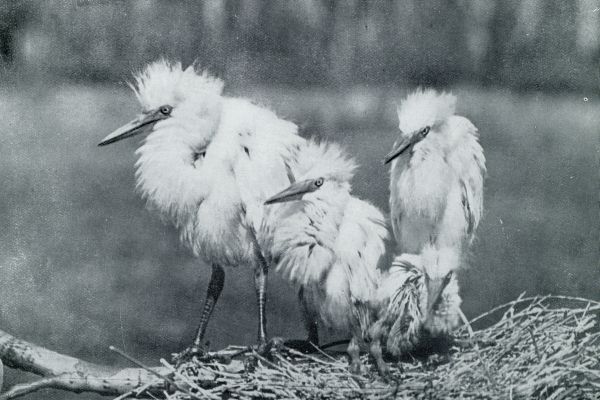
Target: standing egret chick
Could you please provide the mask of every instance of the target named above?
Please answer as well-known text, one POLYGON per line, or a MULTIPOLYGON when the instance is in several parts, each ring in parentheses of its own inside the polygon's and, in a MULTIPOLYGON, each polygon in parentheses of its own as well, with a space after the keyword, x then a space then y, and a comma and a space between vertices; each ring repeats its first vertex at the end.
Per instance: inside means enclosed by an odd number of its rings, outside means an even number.
POLYGON ((385 163, 391 163, 390 194, 390 205, 393 230, 400 252, 418 254, 427 243, 463 249, 464 245, 471 244, 482 214, 483 204, 483 181, 486 170, 483 150, 479 143, 477 128, 466 118, 455 115, 456 96, 428 89, 415 91, 402 101, 398 110, 400 135, 393 149, 385 158, 385 163))
POLYGON ((451 248, 438 249, 428 244, 420 254, 403 254, 395 258, 390 269, 382 273, 381 282, 377 292, 375 309, 380 310, 377 321, 371 329, 372 346, 379 347, 381 342, 385 342, 387 351, 397 357, 414 350, 423 339, 425 333, 432 338, 448 334, 458 325, 461 300, 458 289, 458 283, 454 272, 457 268, 459 261, 458 254, 451 248), (430 281, 438 280, 440 285, 431 285, 430 281))
POLYGON ((385 241, 388 237, 384 216, 376 207, 352 195, 350 182, 356 167, 355 162, 350 158, 335 144, 319 144, 312 141, 298 151, 296 164, 291 165, 291 172, 296 178, 292 185, 267 200, 266 204, 271 204, 278 209, 270 214, 276 223, 270 223, 269 243, 261 247, 270 249, 270 255, 280 272, 297 288, 310 341, 318 345, 317 319, 326 326, 353 335, 348 347, 352 372, 360 371, 359 346, 367 336, 373 317, 370 307, 370 300, 375 294, 379 272, 377 265, 385 250, 385 241))
MULTIPOLYGON (((476 229, 482 216, 483 202, 483 181, 486 170, 483 150, 479 143, 477 128, 466 118, 455 115, 456 96, 428 89, 415 91, 402 101, 398 110, 400 135, 393 149, 385 158, 385 163, 391 162, 390 195, 390 208, 393 231, 400 253, 421 254, 425 246, 430 245, 437 249, 448 248, 458 255, 459 261, 455 266, 461 267, 467 247, 472 243, 476 229)), ((444 281, 445 274, 430 274, 430 279, 426 281, 428 293, 437 293, 444 281)))
POLYGON ((184 70, 179 63, 171 63, 163 60, 151 64, 136 77, 136 85, 132 87, 143 110, 137 118, 107 136, 99 145, 103 146, 142 133, 148 133, 137 152, 136 174, 137 188, 150 205, 171 220, 180 232, 181 241, 213 268, 194 344, 183 355, 189 356, 202 351, 204 334, 209 320, 223 287, 225 274, 223 267, 240 265, 254 269, 259 318, 258 339, 260 346, 266 343, 266 319, 265 314, 267 265, 257 244, 256 234, 262 215, 252 211, 259 209, 268 195, 287 186, 286 161, 304 140, 297 136, 297 127, 292 123, 280 119, 272 112, 254 105, 246 100, 222 96, 223 82, 191 66, 184 70))

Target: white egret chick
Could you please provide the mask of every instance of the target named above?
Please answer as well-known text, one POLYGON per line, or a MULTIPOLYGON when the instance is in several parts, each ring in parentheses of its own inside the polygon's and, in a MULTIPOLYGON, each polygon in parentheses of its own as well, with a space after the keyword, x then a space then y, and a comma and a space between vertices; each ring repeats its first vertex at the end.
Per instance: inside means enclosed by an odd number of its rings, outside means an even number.
POLYGON ((139 157, 136 166, 137 188, 150 206, 166 216, 178 228, 182 242, 190 248, 194 254, 212 266, 212 272, 197 334, 192 347, 182 354, 189 356, 202 351, 204 334, 209 320, 224 284, 224 267, 240 265, 254 269, 259 315, 258 342, 263 346, 267 340, 265 313, 267 264, 257 246, 256 227, 263 215, 253 211, 250 219, 246 211, 260 209, 267 196, 289 185, 285 164, 304 140, 297 136, 297 127, 292 123, 278 118, 273 112, 257 106, 244 99, 229 98, 222 95, 223 82, 191 66, 184 70, 180 63, 171 63, 163 60, 148 65, 144 71, 136 75, 136 84, 132 87, 143 110, 136 119, 113 132, 101 142, 101 146, 142 133, 148 133, 136 153, 139 157))
POLYGON ((385 342, 385 347, 388 352, 396 356, 400 356, 414 350, 421 342, 425 333, 432 338, 447 335, 458 325, 461 301, 457 280, 454 272, 459 262, 458 254, 451 248, 438 249, 430 245, 426 245, 420 254, 403 254, 396 257, 390 269, 383 272, 377 292, 375 309, 380 310, 377 321, 370 330, 374 347, 380 346, 380 342, 385 342), (440 285, 429 285, 432 280, 438 280, 440 285))
MULTIPOLYGON (((390 207, 392 226, 398 247, 399 253, 421 254, 425 246, 430 245, 437 249, 449 248, 457 254, 460 261, 454 265, 458 269, 464 262, 466 250, 473 240, 475 231, 482 216, 483 202, 483 181, 486 170, 483 150, 479 143, 477 128, 467 119, 455 114, 456 96, 428 89, 415 91, 402 101, 398 110, 400 135, 393 149, 385 158, 385 163, 391 162, 390 195, 390 207)), ((431 274, 427 284, 429 293, 437 293, 445 278, 445 273, 431 274)))
POLYGON ((388 237, 384 216, 376 207, 352 195, 350 182, 356 167, 355 162, 335 144, 320 144, 311 141, 299 150, 297 162, 291 165, 291 171, 297 179, 291 186, 265 201, 278 209, 270 215, 277 221, 269 224, 271 231, 269 237, 270 243, 262 247, 271 249, 270 255, 280 272, 297 288, 309 336, 308 340, 318 345, 317 319, 326 326, 353 335, 348 347, 352 372, 360 371, 361 365, 359 357, 360 345, 368 335, 368 330, 374 318, 369 301, 374 297, 379 274, 378 263, 385 250, 385 241, 388 237))

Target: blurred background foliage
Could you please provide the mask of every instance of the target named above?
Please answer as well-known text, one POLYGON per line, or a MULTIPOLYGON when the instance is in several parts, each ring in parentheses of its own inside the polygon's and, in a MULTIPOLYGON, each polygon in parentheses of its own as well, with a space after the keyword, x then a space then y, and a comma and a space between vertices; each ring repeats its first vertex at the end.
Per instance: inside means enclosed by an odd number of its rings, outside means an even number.
POLYGON ((463 82, 510 87, 517 89, 572 90, 597 87, 597 65, 600 55, 600 30, 598 4, 595 0, 564 1, 560 0, 496 1, 437 0, 424 2, 413 0, 392 1, 324 0, 269 1, 261 0, 187 1, 122 0, 17 1, 0 4, 0 57, 5 69, 13 67, 21 73, 42 76, 48 75, 80 80, 106 81, 123 80, 134 69, 160 56, 174 57, 188 63, 198 59, 202 65, 228 80, 268 84, 313 85, 344 85, 365 83, 424 84, 445 84, 463 82))
MULTIPOLYGON (((208 269, 179 244, 176 230, 148 212, 134 190, 135 139, 99 149, 95 143, 140 111, 126 83, 134 72, 162 55, 189 64, 195 60, 225 80, 227 94, 247 96, 298 123, 304 136, 317 136, 343 144, 359 163, 353 191, 388 212, 388 174, 380 162, 398 135, 395 103, 418 84, 451 90, 458 96, 458 111, 478 125, 488 164, 484 217, 474 244, 469 268, 459 275, 466 314, 472 316, 520 295, 556 293, 600 299, 599 127, 598 68, 600 53, 600 0, 381 1, 267 0, 181 1, 125 0, 19 1, 0 2, 0 227, 0 328, 54 349, 95 361, 127 364, 106 350, 113 343, 149 363, 185 347, 193 337, 209 274, 208 269)), ((251 270, 228 270, 225 288, 208 332, 213 348, 255 341, 256 313, 251 270)), ((268 312, 270 334, 296 338, 304 335, 295 296, 275 272, 270 277, 268 312)), ((10 373, 7 384, 28 378, 10 373)))

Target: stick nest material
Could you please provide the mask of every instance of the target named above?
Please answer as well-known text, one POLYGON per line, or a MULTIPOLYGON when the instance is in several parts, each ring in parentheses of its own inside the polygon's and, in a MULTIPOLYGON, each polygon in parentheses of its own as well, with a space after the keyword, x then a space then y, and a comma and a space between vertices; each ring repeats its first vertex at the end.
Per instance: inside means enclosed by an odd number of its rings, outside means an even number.
MULTIPOLYGON (((600 303, 579 298, 556 296, 521 298, 487 312, 471 321, 471 325, 485 326, 470 332, 470 327, 461 327, 454 334, 458 341, 469 345, 451 346, 447 354, 390 362, 391 376, 387 382, 381 379, 367 355, 363 356, 363 363, 369 370, 361 375, 350 375, 345 355, 320 353, 307 356, 291 350, 276 351, 269 360, 241 347, 230 347, 218 354, 237 353, 233 359, 242 357, 240 372, 231 372, 231 364, 226 361, 195 362, 182 365, 173 375, 178 388, 161 394, 170 400, 194 398, 233 399, 344 399, 353 398, 384 399, 391 398, 424 399, 519 399, 600 399, 600 336, 599 321, 600 303)), ((153 399, 160 393, 148 393, 153 399)))

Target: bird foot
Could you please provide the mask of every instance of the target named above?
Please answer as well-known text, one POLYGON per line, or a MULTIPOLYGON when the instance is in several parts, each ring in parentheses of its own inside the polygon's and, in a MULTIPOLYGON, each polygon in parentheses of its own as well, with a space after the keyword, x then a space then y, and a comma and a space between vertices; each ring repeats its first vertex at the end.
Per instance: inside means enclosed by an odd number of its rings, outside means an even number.
POLYGON ((274 337, 269 340, 263 340, 259 342, 255 349, 258 354, 263 357, 270 359, 273 352, 280 352, 284 347, 285 341, 280 337, 274 337))
POLYGON ((350 373, 356 375, 361 375, 366 372, 365 368, 359 360, 354 360, 350 362, 349 370, 350 368, 350 373))
POLYGON ((497 344, 495 340, 491 339, 481 339, 465 338, 467 339, 452 337, 454 338, 450 338, 450 343, 454 346, 463 349, 468 349, 472 348, 476 346, 485 347, 489 347, 494 346, 497 344))
POLYGON ((197 360, 204 356, 206 352, 205 346, 193 344, 179 353, 172 353, 172 361, 177 367, 187 362, 197 360))
POLYGON ((270 361, 274 360, 272 359, 273 352, 280 352, 284 347, 284 340, 279 337, 275 337, 268 340, 259 340, 259 344, 249 347, 249 350, 254 351, 256 354, 251 354, 244 359, 244 368, 246 372, 250 373, 254 371, 257 367, 259 358, 264 358, 270 361))
POLYGON ((381 358, 375 360, 376 362, 376 366, 379 374, 383 381, 388 382, 389 378, 391 374, 389 365, 381 358))
POLYGON ((436 367, 445 364, 449 363, 451 359, 449 355, 447 354, 432 354, 427 357, 426 364, 427 365, 432 367, 436 367))
POLYGON ((318 345, 308 340, 291 339, 283 342, 283 345, 287 348, 292 349, 305 354, 314 353, 318 350, 318 345))

